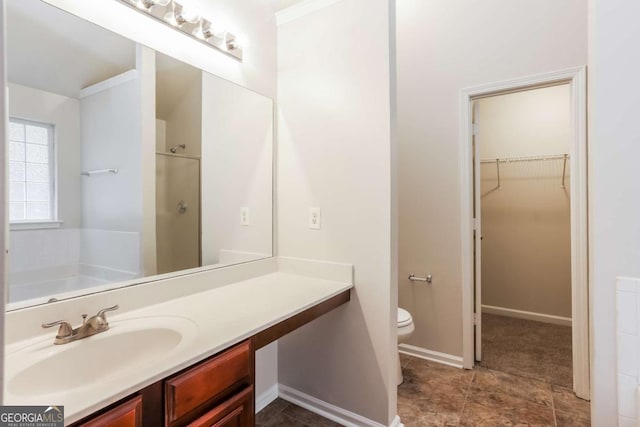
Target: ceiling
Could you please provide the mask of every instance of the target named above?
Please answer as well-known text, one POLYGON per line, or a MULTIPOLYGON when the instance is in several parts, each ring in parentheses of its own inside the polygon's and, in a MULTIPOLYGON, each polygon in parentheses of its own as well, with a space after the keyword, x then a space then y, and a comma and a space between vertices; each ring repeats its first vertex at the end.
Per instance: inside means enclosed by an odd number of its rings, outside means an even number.
POLYGON ((266 4, 270 6, 274 12, 277 12, 284 9, 294 5, 302 2, 306 0, 263 0, 266 4))
POLYGON ((39 0, 12 0, 7 2, 7 35, 8 81, 71 97, 78 97, 81 89, 129 70, 135 68, 135 43, 123 37, 62 11, 39 0))

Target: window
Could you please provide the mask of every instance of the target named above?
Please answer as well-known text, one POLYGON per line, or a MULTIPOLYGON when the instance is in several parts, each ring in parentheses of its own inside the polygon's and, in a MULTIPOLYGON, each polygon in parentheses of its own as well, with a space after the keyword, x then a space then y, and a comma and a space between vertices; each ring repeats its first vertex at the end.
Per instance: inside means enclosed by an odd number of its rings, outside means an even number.
POLYGON ((55 210, 54 177, 53 125, 12 118, 9 118, 9 222, 43 222, 56 220, 55 210))

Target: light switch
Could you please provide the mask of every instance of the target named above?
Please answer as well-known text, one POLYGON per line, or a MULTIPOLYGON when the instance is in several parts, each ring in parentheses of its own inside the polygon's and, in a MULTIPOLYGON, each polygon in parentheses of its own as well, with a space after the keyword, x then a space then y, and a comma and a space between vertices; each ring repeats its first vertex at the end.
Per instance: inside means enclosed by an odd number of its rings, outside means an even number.
POLYGON ((309 227, 310 229, 319 230, 321 229, 321 209, 317 207, 312 207, 309 211, 309 227))
POLYGON ((250 224, 250 212, 248 207, 241 207, 240 218, 240 225, 243 226, 249 226, 250 224))

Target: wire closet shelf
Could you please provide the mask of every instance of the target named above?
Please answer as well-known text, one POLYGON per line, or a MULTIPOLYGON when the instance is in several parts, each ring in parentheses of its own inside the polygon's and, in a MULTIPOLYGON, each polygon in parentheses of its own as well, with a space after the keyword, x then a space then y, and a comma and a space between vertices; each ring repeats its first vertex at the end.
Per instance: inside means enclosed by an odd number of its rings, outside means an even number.
POLYGON ((480 161, 481 164, 496 164, 497 180, 498 182, 496 187, 489 191, 487 194, 501 188, 500 164, 505 163, 528 162, 558 160, 563 160, 563 167, 561 187, 563 189, 565 188, 567 164, 569 159, 569 154, 565 153, 566 154, 543 155, 535 156, 507 157, 491 159, 485 159, 480 161))

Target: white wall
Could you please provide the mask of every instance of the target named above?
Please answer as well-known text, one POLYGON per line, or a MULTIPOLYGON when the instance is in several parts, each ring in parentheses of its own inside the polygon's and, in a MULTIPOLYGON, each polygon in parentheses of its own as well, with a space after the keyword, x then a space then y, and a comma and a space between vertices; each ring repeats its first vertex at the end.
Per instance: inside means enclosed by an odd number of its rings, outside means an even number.
POLYGON ((479 116, 475 121, 479 124, 480 140, 480 153, 482 159, 560 154, 569 153, 571 140, 571 89, 569 84, 556 86, 484 98, 476 101, 479 105, 479 116))
POLYGON ((244 39, 244 60, 240 62, 195 40, 190 40, 179 32, 136 11, 117 1, 44 0, 48 3, 61 8, 160 52, 273 98, 276 94, 276 56, 277 44, 275 18, 269 5, 262 0, 191 0, 190 3, 202 16, 220 24, 244 39))
POLYGON ((20 85, 9 83, 9 115, 15 117, 55 125, 56 181, 56 188, 58 200, 58 220, 63 221, 62 228, 79 228, 81 223, 81 149, 80 126, 80 104, 78 99, 68 97, 20 85))
MULTIPOLYGON (((498 185, 496 165, 492 163, 481 163, 482 271, 482 305, 568 318, 572 318, 571 295, 571 260, 569 175, 565 172, 565 188, 561 188, 564 159, 543 161, 500 163, 500 189, 493 191, 498 185)), ((479 99, 475 121, 478 125, 481 159, 562 154, 569 152, 571 139, 571 102, 569 84, 479 99)))
POLYGON ((141 232, 142 228, 142 189, 141 104, 138 77, 81 98, 82 160, 82 168, 87 171, 117 168, 118 174, 102 174, 83 178, 82 183, 83 217, 83 228, 141 232))
POLYGON ((514 1, 490 0, 475 2, 460 0, 402 0, 397 7, 399 181, 400 215, 399 270, 400 304, 412 313, 417 329, 409 344, 457 356, 462 356, 461 230, 459 103, 460 90, 467 87, 583 65, 587 62, 587 4, 582 0, 566 0, 514 1), (406 278, 411 274, 433 274, 433 285, 411 284, 406 278))
POLYGON ((197 78, 192 83, 179 99, 174 100, 174 107, 168 116, 163 118, 166 120, 166 132, 165 151, 167 152, 174 146, 182 144, 186 144, 186 149, 179 148, 177 153, 192 156, 201 156, 202 128, 202 78, 197 78))
POLYGON ((156 152, 165 152, 167 147, 166 140, 166 120, 156 119, 156 152))
POLYGON ((355 286, 351 302, 281 339, 278 344, 280 383, 388 426, 396 413, 396 288, 392 279, 392 228, 390 70, 390 13, 388 0, 344 0, 279 26, 278 193, 278 255, 354 263, 355 267, 355 286), (322 211, 322 230, 309 230, 308 225, 309 207, 320 207, 322 211))
POLYGON ((202 213, 202 265, 218 264, 221 249, 256 254, 256 259, 272 255, 273 215, 272 179, 273 163, 273 101, 268 98, 207 73, 203 73, 202 90, 202 157, 201 161, 202 213), (241 207, 249 207, 249 226, 243 226, 240 222, 241 207))
POLYGON ((157 273, 156 238, 156 134, 157 129, 156 114, 156 52, 138 44, 136 48, 136 69, 138 73, 138 90, 140 94, 140 146, 142 163, 141 164, 142 206, 142 252, 143 274, 152 275, 157 273))
POLYGON ((640 51, 632 47, 640 44, 640 30, 636 18, 640 13, 640 3, 635 0, 590 0, 589 5, 590 22, 589 73, 589 158, 590 290, 592 325, 592 422, 594 426, 611 425, 617 419, 616 384, 615 276, 640 277, 640 203, 637 196, 640 192, 640 169, 637 162, 640 157, 640 106, 638 99, 640 87, 637 70, 640 66, 640 51))
POLYGON ((264 408, 258 406, 270 403, 272 398, 275 397, 274 388, 277 388, 278 382, 278 340, 258 350, 255 355, 256 362, 255 381, 255 389, 256 405, 255 410, 259 411, 264 408))

